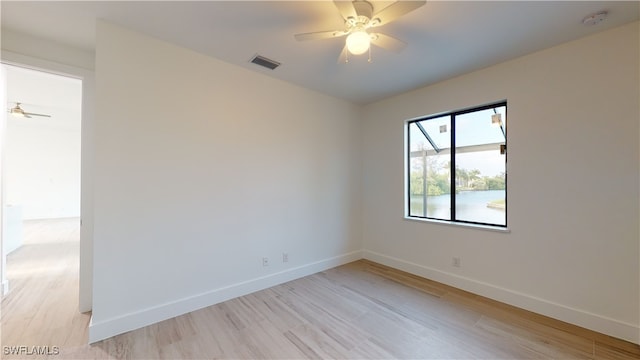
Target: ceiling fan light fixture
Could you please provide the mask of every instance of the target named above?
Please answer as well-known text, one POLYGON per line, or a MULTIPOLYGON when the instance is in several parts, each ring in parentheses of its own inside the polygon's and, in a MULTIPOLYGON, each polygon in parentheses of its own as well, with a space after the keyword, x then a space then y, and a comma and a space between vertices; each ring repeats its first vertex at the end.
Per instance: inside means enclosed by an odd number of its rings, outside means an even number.
POLYGON ((26 115, 20 106, 20 105, 18 102, 15 107, 11 108, 9 111, 12 116, 19 117, 26 117, 26 115))
POLYGON ((359 55, 367 52, 370 46, 370 40, 371 40, 370 36, 366 31, 362 30, 357 30, 348 35, 346 39, 346 44, 347 48, 351 54, 355 55, 359 55))
POLYGON ((29 112, 25 112, 21 107, 21 103, 17 102, 16 101, 16 106, 12 108, 8 109, 8 114, 9 112, 12 116, 26 118, 31 118, 32 116, 47 117, 51 117, 51 115, 45 114, 41 114, 29 112))
POLYGON ((347 63, 350 54, 359 55, 369 52, 369 62, 371 62, 371 45, 398 53, 408 44, 389 35, 370 30, 379 26, 385 25, 417 9, 426 4, 426 0, 395 1, 375 13, 373 5, 368 0, 355 0, 351 1, 341 0, 333 0, 335 6, 345 22, 342 29, 294 34, 294 38, 298 41, 329 39, 346 36, 345 44, 338 58, 338 62, 347 63))

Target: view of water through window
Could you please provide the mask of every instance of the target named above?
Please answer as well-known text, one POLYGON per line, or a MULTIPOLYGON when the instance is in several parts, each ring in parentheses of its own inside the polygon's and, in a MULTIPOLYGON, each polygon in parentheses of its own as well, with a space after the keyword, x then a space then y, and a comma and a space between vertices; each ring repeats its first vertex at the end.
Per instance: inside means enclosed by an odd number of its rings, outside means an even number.
POLYGON ((500 103, 467 110, 463 110, 443 115, 438 115, 408 122, 408 164, 409 216, 421 217, 441 220, 502 226, 506 225, 506 103, 500 103))
MULTIPOLYGON (((503 225, 505 224, 505 190, 489 190, 485 191, 463 191, 456 195, 456 217, 461 220, 503 225)), ((450 194, 433 196, 427 196, 427 212, 430 218, 448 219, 450 215, 450 194)), ((419 215, 424 214, 422 195, 411 195, 411 213, 419 215)))

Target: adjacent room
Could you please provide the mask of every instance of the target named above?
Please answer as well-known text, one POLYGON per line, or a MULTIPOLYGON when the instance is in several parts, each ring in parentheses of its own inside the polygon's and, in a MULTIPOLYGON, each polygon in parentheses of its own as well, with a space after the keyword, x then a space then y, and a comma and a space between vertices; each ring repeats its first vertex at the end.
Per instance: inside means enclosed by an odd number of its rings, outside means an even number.
MULTIPOLYGON (((6 277, 2 280, 6 289, 10 288, 12 295, 3 305, 3 312, 13 314, 13 320, 25 317, 33 319, 34 314, 53 307, 66 316, 74 316, 78 311, 78 277, 80 214, 80 199, 81 117, 82 89, 80 80, 49 73, 11 65, 2 65, 3 83, 9 109, 4 129, 2 173, 3 193, 2 259, 6 270, 6 277), (57 289, 55 294, 48 290, 53 287, 57 289)), ((25 329, 43 328, 43 324, 33 321, 25 329)), ((3 326, 11 328, 13 324, 10 319, 3 319, 3 326)), ((8 343, 18 340, 4 335, 3 342, 8 343)))
MULTIPOLYGON (((61 187, 51 174, 39 179, 51 189, 21 197, 80 224, 73 236, 78 248, 55 257, 73 257, 58 279, 35 291, 44 301, 19 291, 2 256, 2 353, 12 359, 41 354, 63 358, 596 358, 635 359, 640 357, 640 3, 619 1, 529 2, 359 1, 279 1, 1 2, 3 85, 9 87, 11 71, 37 72, 76 84, 78 123, 65 145, 80 151, 59 156, 78 165, 73 182, 61 187), (47 200, 69 192, 77 195, 70 208, 46 208, 47 200)), ((16 100, 5 90, 1 140, 3 255, 10 236, 25 240, 25 232, 9 231, 17 212, 11 191, 27 183, 12 181, 10 169, 33 170, 28 156, 12 163, 11 151, 22 138, 12 131, 14 112, 48 115, 54 108, 38 107, 38 101, 16 100)), ((43 132, 35 145, 21 148, 25 157, 53 140, 43 132)), ((43 237, 57 238, 69 228, 41 230, 43 237)), ((46 128, 56 117, 34 116, 46 128)), ((54 100, 62 91, 50 87, 45 93, 54 100)), ((66 167, 50 162, 51 172, 66 167)))

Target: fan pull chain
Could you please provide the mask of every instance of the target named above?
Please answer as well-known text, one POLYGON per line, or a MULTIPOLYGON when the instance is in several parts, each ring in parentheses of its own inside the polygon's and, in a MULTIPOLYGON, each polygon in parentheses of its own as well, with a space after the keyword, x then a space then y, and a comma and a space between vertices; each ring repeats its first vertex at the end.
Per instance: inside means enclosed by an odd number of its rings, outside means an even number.
POLYGON ((369 54, 368 63, 371 63, 372 62, 371 53, 371 46, 369 46, 368 52, 369 54))

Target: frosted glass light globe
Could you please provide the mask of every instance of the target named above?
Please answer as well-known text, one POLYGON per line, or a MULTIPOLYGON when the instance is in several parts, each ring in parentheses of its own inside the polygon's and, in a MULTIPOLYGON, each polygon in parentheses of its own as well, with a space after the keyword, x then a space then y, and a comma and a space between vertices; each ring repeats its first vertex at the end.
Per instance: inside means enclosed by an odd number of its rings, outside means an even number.
POLYGON ((370 35, 363 30, 359 30, 351 33, 346 39, 346 45, 349 52, 355 55, 359 55, 365 53, 369 49, 370 43, 370 35))

